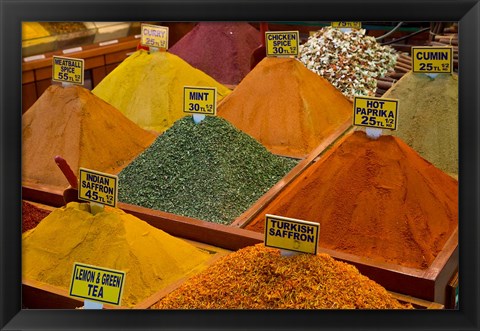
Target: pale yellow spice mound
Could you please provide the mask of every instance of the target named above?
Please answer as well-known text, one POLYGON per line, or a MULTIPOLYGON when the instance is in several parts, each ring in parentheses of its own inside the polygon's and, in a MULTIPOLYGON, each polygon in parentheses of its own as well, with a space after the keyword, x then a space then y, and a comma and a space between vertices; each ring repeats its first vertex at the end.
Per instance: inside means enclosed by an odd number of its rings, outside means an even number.
POLYGON ((36 22, 23 22, 22 25, 22 39, 23 41, 37 38, 46 37, 50 35, 50 34, 40 23, 36 22))
POLYGON ((193 67, 179 57, 164 51, 150 53, 144 50, 139 50, 131 55, 100 82, 92 91, 96 95, 120 110, 124 115, 144 129, 162 132, 172 126, 174 122, 189 114, 183 113, 183 90, 185 86, 217 87, 217 103, 232 91, 203 72, 193 67))
POLYGON ((176 290, 169 294, 152 307, 158 309, 409 309, 414 308, 409 304, 403 305, 395 299, 381 286, 363 275, 352 265, 337 261, 326 254, 311 255, 303 254, 290 257, 282 257, 279 250, 259 245, 250 246, 225 256, 203 272, 192 277, 176 290))
POLYGON ((186 242, 151 226, 145 222, 116 208, 105 207, 105 211, 94 215, 89 212, 89 205, 72 202, 65 207, 56 209, 35 228, 24 233, 22 237, 22 278, 28 280, 34 280, 67 290, 69 289, 74 262, 82 263, 126 272, 125 283, 121 304, 125 307, 133 307, 168 285, 183 277, 196 273, 204 269, 210 257, 209 253, 201 250, 186 242))
POLYGON ((434 79, 422 74, 415 74, 411 72, 402 77, 396 84, 385 93, 383 97, 397 99, 399 100, 398 129, 390 133, 399 137, 426 159, 437 167, 449 174, 454 176, 458 175, 458 119, 459 115, 458 106, 458 76, 449 74, 440 74, 434 79))
POLYGON ((78 169, 82 167, 111 174, 117 174, 153 142, 158 135, 140 128, 112 106, 94 95, 88 90, 79 86, 64 87, 57 85, 51 85, 22 117, 22 182, 61 188, 68 186, 68 182, 53 160, 56 155, 60 155, 68 162, 74 173, 78 175, 78 169))

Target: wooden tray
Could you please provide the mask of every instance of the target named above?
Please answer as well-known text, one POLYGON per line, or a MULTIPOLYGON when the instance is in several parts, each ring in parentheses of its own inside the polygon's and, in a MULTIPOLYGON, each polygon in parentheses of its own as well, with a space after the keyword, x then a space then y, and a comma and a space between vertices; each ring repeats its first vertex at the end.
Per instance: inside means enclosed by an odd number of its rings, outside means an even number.
MULTIPOLYGON (((76 309, 84 306, 82 301, 68 296, 68 292, 54 287, 36 282, 27 281, 23 281, 22 286, 22 291, 23 299, 22 303, 30 309, 76 309)), ((402 303, 410 303, 416 309, 444 309, 444 305, 393 292, 388 292, 396 299, 402 303)), ((173 291, 181 285, 187 279, 181 279, 176 282, 161 290, 137 305, 132 309, 147 309, 151 307, 162 298, 173 291)), ((129 309, 129 308, 104 305, 104 309, 129 309)))
POLYGON ((319 247, 318 251, 329 255, 336 259, 353 265, 364 275, 368 277, 384 287, 388 290, 421 299, 438 303, 443 305, 450 309, 451 307, 448 301, 447 286, 452 276, 458 268, 458 229, 456 229, 447 241, 443 249, 428 268, 424 270, 406 267, 394 264, 378 262, 351 254, 340 252, 319 247))
MULTIPOLYGON (((30 309, 76 309, 84 306, 84 301, 78 298, 70 297, 67 290, 35 281, 23 279, 22 284, 22 305, 30 309)), ((174 290, 178 288, 181 284, 194 275, 192 274, 181 278, 168 285, 144 300, 133 307, 133 309, 147 309, 156 303, 162 298, 174 290)), ((190 242, 197 247, 210 251, 215 252, 212 256, 206 263, 207 266, 212 264, 220 258, 228 254, 228 251, 200 243, 190 242)), ((105 304, 103 309, 130 309, 132 308, 105 304)))

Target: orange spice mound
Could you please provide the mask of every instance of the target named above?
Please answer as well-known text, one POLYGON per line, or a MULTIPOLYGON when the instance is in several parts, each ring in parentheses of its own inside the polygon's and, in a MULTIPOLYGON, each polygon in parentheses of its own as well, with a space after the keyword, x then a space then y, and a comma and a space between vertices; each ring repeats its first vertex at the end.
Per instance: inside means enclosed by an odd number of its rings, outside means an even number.
POLYGON ((264 217, 265 213, 312 221, 320 223, 320 247, 344 252, 378 261, 391 263, 421 269, 427 268, 444 246, 447 240, 458 226, 458 181, 452 178, 421 157, 400 139, 392 136, 383 136, 376 140, 369 139, 363 131, 356 131, 345 138, 341 144, 335 146, 297 178, 254 219, 247 225, 246 229, 264 232, 264 217))
POLYGON ((325 79, 307 69, 300 61, 290 58, 264 58, 218 106, 218 115, 228 120, 238 128, 255 138, 274 154, 300 158, 304 157, 316 147, 342 124, 349 120, 353 114, 352 103, 325 79))
POLYGON ((31 183, 61 188, 67 187, 68 183, 60 169, 55 165, 54 156, 60 155, 68 162, 74 173, 78 174, 79 167, 83 167, 112 174, 116 174, 152 143, 158 135, 140 128, 112 106, 94 95, 87 89, 77 86, 64 87, 57 85, 51 85, 22 117, 22 136, 23 140, 22 157, 22 179, 24 183, 31 183))

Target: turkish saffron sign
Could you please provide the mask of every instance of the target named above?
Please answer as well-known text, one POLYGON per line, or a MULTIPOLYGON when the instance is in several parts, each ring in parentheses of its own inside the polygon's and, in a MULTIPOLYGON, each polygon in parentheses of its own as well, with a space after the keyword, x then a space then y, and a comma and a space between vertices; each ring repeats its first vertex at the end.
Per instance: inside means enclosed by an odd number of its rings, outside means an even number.
POLYGON ((265 217, 265 246, 298 252, 313 254, 317 254, 320 224, 318 223, 301 220, 268 214, 265 217))

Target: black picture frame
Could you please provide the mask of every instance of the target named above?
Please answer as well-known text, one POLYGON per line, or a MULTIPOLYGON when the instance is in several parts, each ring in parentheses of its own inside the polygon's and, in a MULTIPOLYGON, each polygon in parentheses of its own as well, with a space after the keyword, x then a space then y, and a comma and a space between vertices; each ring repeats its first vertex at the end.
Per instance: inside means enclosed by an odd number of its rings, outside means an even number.
POLYGON ((214 330, 257 330, 261 329, 282 330, 324 329, 393 330, 403 329, 414 330, 479 330, 479 237, 479 147, 480 133, 479 112, 480 6, 477 0, 370 1, 246 0, 190 0, 62 1, 54 0, 28 1, 0 0, 1 24, 0 39, 1 45, 0 176, 1 249, 0 254, 0 326, 2 330, 121 330, 214 330), (210 310, 206 311, 112 310, 91 311, 83 310, 21 310, 21 21, 227 21, 417 21, 436 22, 459 21, 459 27, 459 214, 459 248, 460 282, 459 291, 460 305, 458 310, 376 311, 352 311, 348 310, 310 311, 297 310, 279 311, 210 310))

